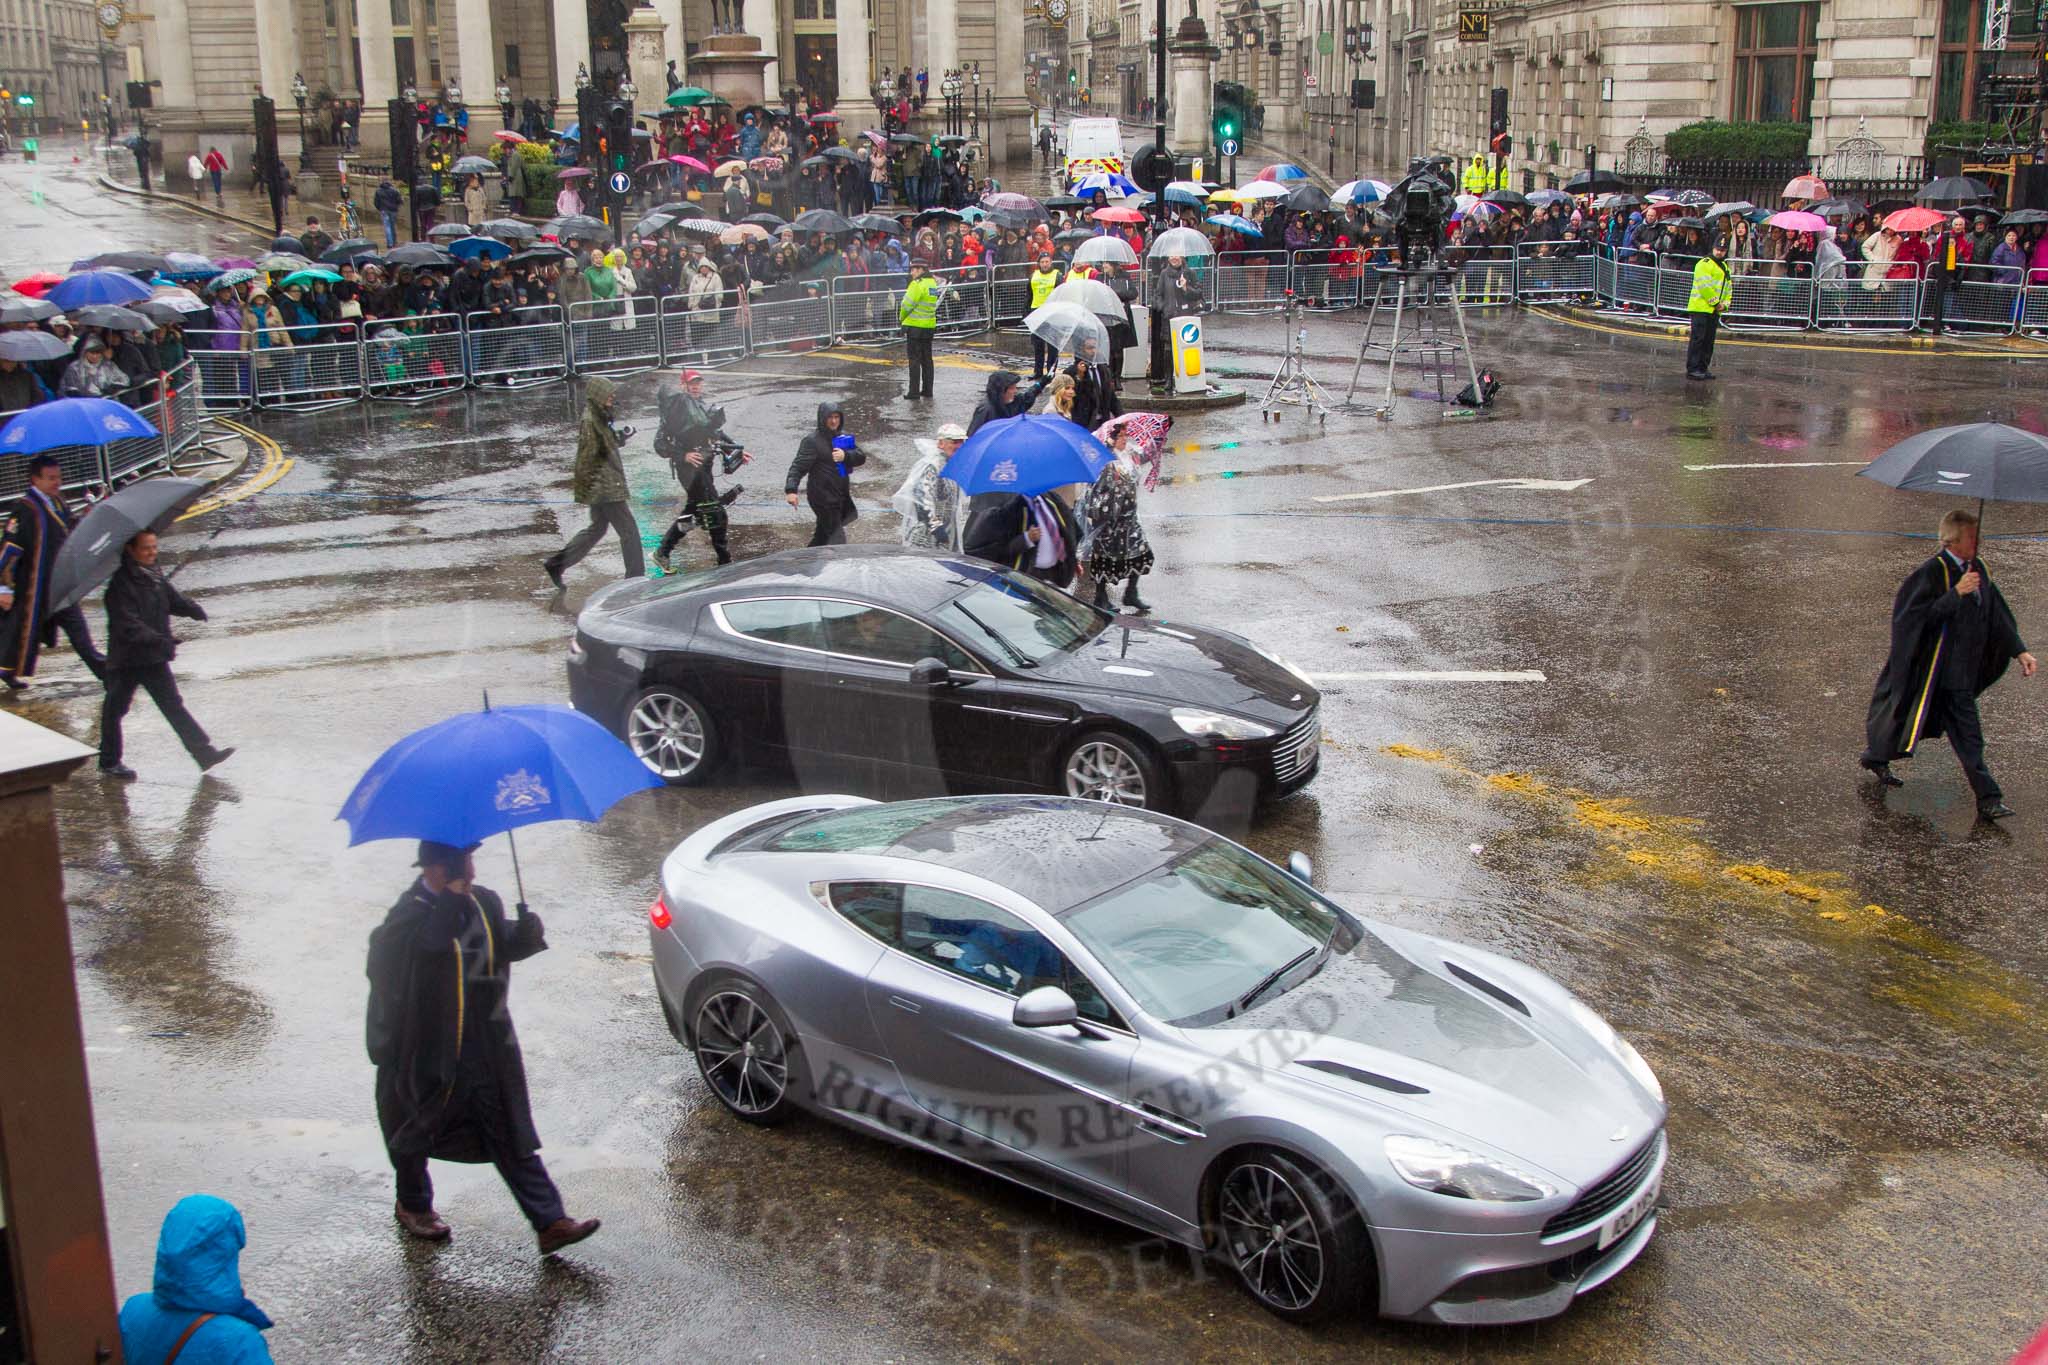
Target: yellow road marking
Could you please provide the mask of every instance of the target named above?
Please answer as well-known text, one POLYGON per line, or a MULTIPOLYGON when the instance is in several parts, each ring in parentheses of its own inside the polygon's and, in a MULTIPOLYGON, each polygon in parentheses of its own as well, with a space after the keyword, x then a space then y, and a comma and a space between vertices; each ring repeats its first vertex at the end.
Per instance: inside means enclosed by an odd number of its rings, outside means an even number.
MULTIPOLYGON (((878 355, 853 353, 836 350, 822 350, 810 353, 815 356, 869 365, 900 366, 904 361, 899 354, 878 355)), ((934 358, 934 366, 982 371, 992 371, 1004 367, 955 355, 944 355, 934 358)))
POLYGON ((1603 855, 1583 865, 1594 879, 1653 878, 1675 893, 1694 895, 1704 911, 1719 915, 1736 908, 1797 913, 1824 921, 1829 931, 1880 955, 1880 964, 1867 974, 1876 996, 1921 1014, 1976 1032, 2008 1037, 2020 1031, 2048 1041, 2047 1010, 2040 987, 1963 944, 1958 944, 1892 910, 1865 901, 1835 873, 1798 873, 1732 857, 1704 840, 1700 820, 1642 812, 1627 800, 1609 800, 1517 771, 1482 773, 1443 751, 1390 743, 1380 751, 1393 757, 1427 764, 1482 784, 1491 792, 1520 802, 1598 842, 1603 855))
POLYGON ((253 478, 224 495, 197 503, 177 518, 179 522, 197 517, 251 497, 275 484, 293 467, 294 461, 284 456, 278 443, 253 429, 229 420, 216 418, 219 424, 249 440, 264 452, 264 461, 253 478))
MULTIPOLYGON (((1944 352, 1934 350, 1929 342, 1913 337, 1911 349, 1796 342, 1782 342, 1734 337, 1724 328, 1717 336, 1717 346, 1820 351, 1839 353, 1894 355, 1949 359, 1984 354, 1977 352, 1944 352)), ((1605 325, 1544 308, 1530 309, 1537 316, 1575 327, 1611 335, 1654 341, 1683 343, 1688 339, 1683 325, 1658 322, 1654 325, 1666 328, 1663 333, 1650 333, 1630 328, 1605 325)), ((2013 355, 1992 354, 1985 358, 2026 358, 2032 353, 2016 350, 2013 355)), ((2038 358, 2048 358, 2048 351, 2043 351, 2038 358)))

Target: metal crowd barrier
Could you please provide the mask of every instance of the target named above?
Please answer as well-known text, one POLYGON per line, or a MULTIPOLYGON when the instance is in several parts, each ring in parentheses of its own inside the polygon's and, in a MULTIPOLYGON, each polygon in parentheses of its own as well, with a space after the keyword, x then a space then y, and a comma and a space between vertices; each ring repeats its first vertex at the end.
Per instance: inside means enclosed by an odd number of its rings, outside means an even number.
POLYGON ((243 348, 244 334, 224 333, 208 329, 186 329, 184 335, 189 360, 196 368, 201 380, 205 406, 210 411, 236 410, 251 406, 254 398, 249 352, 243 348), (222 347, 222 341, 232 343, 222 347))
POLYGON ((2029 271, 2029 282, 2023 291, 2022 310, 2018 326, 2019 334, 2033 339, 2048 340, 2048 282, 2037 278, 2042 272, 2029 271))
MULTIPOLYGON (((1960 328, 1975 332, 2014 333, 2019 326, 2024 310, 2024 285, 1999 283, 1994 274, 1995 267, 1967 265, 1960 268, 1962 279, 1949 289, 1942 301, 1942 325, 1946 328, 1960 328)), ((1936 291, 1944 287, 1933 276, 1923 271, 1921 317, 1931 325, 1936 303, 1936 291)))
MULTIPOLYGON (((198 369, 189 359, 158 378, 169 393, 133 409, 158 429, 155 436, 122 439, 104 446, 65 446, 43 451, 58 459, 63 487, 75 491, 105 489, 171 464, 179 454, 201 439, 198 369)), ((0 460, 0 497, 13 498, 27 491, 27 459, 0 460)), ((16 414, 0 411, 0 427, 16 414)))
POLYGON ((1514 250, 1515 298, 1523 301, 1595 295, 1598 289, 1596 270, 1603 259, 1581 243, 1570 244, 1570 254, 1562 254, 1566 244, 1546 241, 1518 244, 1514 250))
POLYGON ((1213 307, 1222 312, 1245 312, 1264 311, 1283 307, 1290 287, 1291 271, 1290 263, 1246 260, 1234 253, 1231 257, 1219 257, 1210 271, 1206 292, 1213 307))
POLYGON ((1514 302, 1516 295, 1515 272, 1516 259, 1513 247, 1488 247, 1482 248, 1453 247, 1447 250, 1446 257, 1459 263, 1459 271, 1455 287, 1461 303, 1467 307, 1503 306, 1514 302))
POLYGON ((833 341, 833 317, 830 298, 822 291, 807 291, 804 295, 789 299, 751 304, 749 311, 747 333, 749 354, 771 351, 808 351, 828 345, 833 341))
MULTIPOLYGON (((1758 268, 1772 263, 1754 259, 1732 259, 1727 262, 1730 273, 1731 301, 1722 318, 1723 324, 1733 330, 1803 330, 1812 326, 1815 313, 1815 280, 1810 277, 1773 276, 1758 268)), ((1686 294, 1690 300, 1691 276, 1687 270, 1686 294)))
POLYGON ((347 339, 314 341, 258 351, 255 364, 255 401, 263 406, 297 410, 318 410, 357 400, 365 395, 362 348, 349 327, 347 339))
POLYGON ((403 402, 419 402, 467 385, 467 346, 461 318, 453 312, 367 322, 368 335, 361 343, 365 393, 368 397, 403 402))
POLYGON ((662 329, 658 300, 648 295, 620 299, 571 303, 567 311, 573 369, 578 373, 631 373, 659 367, 662 362, 662 329))
POLYGON ((1907 276, 1891 279, 1887 271, 1873 278, 1865 273, 1864 268, 1853 265, 1846 279, 1817 281, 1815 288, 1815 324, 1819 329, 1911 332, 1917 324, 1917 308, 1920 290, 1917 266, 1907 262, 1907 276))
POLYGON ((909 281, 907 272, 841 274, 830 281, 830 330, 833 338, 842 343, 860 344, 894 339, 900 331, 897 315, 898 302, 909 281))
POLYGON ((991 298, 992 322, 999 326, 1019 323, 1031 310, 1030 302, 1031 294, 1030 276, 1034 273, 1034 266, 1028 262, 993 266, 989 282, 991 298))
POLYGON ((469 374, 476 382, 497 381, 508 387, 529 387, 566 378, 569 372, 568 341, 563 309, 557 304, 517 308, 504 324, 470 327, 469 374))
MULTIPOLYGON (((938 333, 951 335, 973 334, 988 330, 993 326, 990 278, 986 267, 958 267, 932 272, 943 288, 938 313, 938 333)), ((890 314, 894 324, 894 308, 892 303, 890 314)), ((892 332, 900 332, 900 327, 892 326, 892 332)))
POLYGON ((672 294, 661 300, 661 348, 665 363, 671 365, 686 363, 698 367, 724 364, 742 357, 746 351, 746 324, 748 315, 755 305, 749 300, 736 307, 715 307, 709 310, 693 310, 684 295, 672 294))
POLYGON ((1290 285, 1298 298, 1317 306, 1337 308, 1356 307, 1360 301, 1360 285, 1363 274, 1362 253, 1355 250, 1347 251, 1340 261, 1338 251, 1323 249, 1306 249, 1293 252, 1290 263, 1290 285))

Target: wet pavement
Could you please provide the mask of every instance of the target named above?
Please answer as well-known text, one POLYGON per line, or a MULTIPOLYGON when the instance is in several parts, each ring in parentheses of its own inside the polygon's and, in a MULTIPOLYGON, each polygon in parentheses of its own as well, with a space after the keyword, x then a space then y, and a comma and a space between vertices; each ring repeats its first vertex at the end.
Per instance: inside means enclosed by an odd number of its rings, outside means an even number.
MULTIPOLYGON (((192 710, 237 757, 201 779, 146 704, 129 722, 130 787, 82 774, 58 795, 119 1288, 146 1287, 157 1220, 181 1193, 207 1189, 242 1205, 251 1236, 243 1267, 280 1359, 331 1361, 1082 1358, 1668 1361, 2000 1359, 2038 1327, 2048 1283, 2034 1225, 2048 1198, 2048 955, 2040 937, 2045 679, 2003 681, 1984 702, 1990 759, 2019 818, 1982 827, 1945 745, 1901 767, 1909 785, 1878 799, 1854 766, 1895 586, 1924 555, 1944 502, 1855 480, 1853 467, 1915 428, 1983 417, 2044 429, 2039 364, 1729 346, 1712 385, 1687 384, 1678 347, 1522 315, 1481 316, 1474 335, 1505 386, 1491 418, 1449 418, 1413 399, 1387 424, 1356 414, 1262 422, 1255 405, 1181 421, 1162 487, 1140 503, 1161 567, 1145 584, 1161 615, 1236 628, 1329 680, 1322 776, 1258 818, 1247 840, 1269 857, 1305 849, 1323 886, 1356 910, 1516 955, 1557 975, 1638 1043, 1670 1094, 1673 1153, 1660 1232, 1638 1264, 1549 1324, 1475 1332, 1347 1320, 1304 1331, 1273 1321, 1213 1270, 1116 1225, 810 1120, 764 1133, 729 1120, 660 1022, 643 920, 662 855, 703 820, 798 787, 765 775, 631 797, 599 826, 540 826, 520 838, 527 890, 554 948, 519 969, 515 1005, 547 1158, 574 1212, 604 1217, 600 1235, 548 1265, 490 1170, 435 1167, 453 1245, 429 1250, 397 1236, 361 1040, 364 938, 411 877, 409 845, 348 847, 334 812, 364 766, 392 739, 479 701, 561 701, 572 613, 619 565, 608 542, 554 595, 537 564, 578 520, 566 489, 579 396, 570 386, 252 419, 294 463, 282 480, 181 526, 163 548, 212 620, 188 629, 177 667, 192 710), (1341 677, 1345 674, 1540 671, 1540 683, 1341 677)), ((936 404, 909 406, 887 350, 754 358, 710 376, 736 435, 759 453, 733 517, 740 556, 803 543, 810 521, 779 501, 781 473, 821 397, 840 398, 865 449, 857 540, 890 536, 886 499, 937 422, 965 418, 991 367, 1016 345, 942 344, 936 404)), ((1985 556, 2027 629, 2048 634, 2048 515, 1994 505, 1985 556)), ((623 382, 637 516, 651 546, 674 490, 650 448, 658 374, 623 382)), ((13 709, 89 742, 99 691, 66 653, 13 709)), ((1276 319, 1211 318, 1211 364, 1261 391, 1282 336, 1276 319)), ((1309 320, 1311 368, 1341 393, 1358 337, 1356 317, 1309 320)), ((503 840, 479 853, 482 881, 510 892, 503 840)))

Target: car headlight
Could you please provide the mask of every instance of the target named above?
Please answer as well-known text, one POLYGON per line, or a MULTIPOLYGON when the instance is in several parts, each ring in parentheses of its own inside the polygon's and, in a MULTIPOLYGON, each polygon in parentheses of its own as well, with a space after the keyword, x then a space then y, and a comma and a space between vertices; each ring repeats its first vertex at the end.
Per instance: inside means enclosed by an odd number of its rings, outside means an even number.
POLYGON ((1303 684, 1313 687, 1316 685, 1313 680, 1303 669, 1281 654, 1254 643, 1252 647, 1259 655, 1287 672, 1303 684))
POLYGON ((1170 712, 1172 718, 1182 731, 1193 736, 1205 736, 1230 740, 1249 740, 1269 737, 1277 733, 1275 728, 1237 716, 1195 708, 1175 707, 1170 712))
POLYGON ((1630 1074, 1661 1102, 1665 1098, 1659 1080, 1640 1053, 1602 1017, 1573 995, 1569 1000, 1568 1009, 1575 1022, 1611 1052, 1630 1074))
POLYGON ((1491 1202, 1523 1202, 1551 1197, 1559 1191, 1536 1175, 1499 1160, 1478 1154, 1437 1139, 1407 1135, 1392 1135, 1383 1140, 1386 1157, 1399 1175, 1413 1186, 1441 1194, 1491 1202))

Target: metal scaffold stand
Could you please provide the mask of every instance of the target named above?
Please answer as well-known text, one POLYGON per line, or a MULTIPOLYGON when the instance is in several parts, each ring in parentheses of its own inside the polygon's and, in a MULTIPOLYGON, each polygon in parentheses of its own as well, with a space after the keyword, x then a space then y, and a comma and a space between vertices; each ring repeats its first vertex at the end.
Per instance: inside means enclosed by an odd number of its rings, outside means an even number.
POLYGON ((1290 289, 1286 294, 1284 318, 1286 338, 1286 349, 1282 363, 1270 384, 1261 403, 1262 420, 1278 420, 1280 405, 1293 404, 1306 407, 1310 414, 1326 424, 1331 405, 1324 389, 1307 371, 1303 354, 1306 326, 1300 315, 1300 301, 1290 289))
POLYGON ((1450 405, 1444 381, 1454 377, 1460 357, 1475 394, 1479 392, 1479 375, 1457 290, 1458 272, 1434 258, 1412 269, 1382 267, 1376 270, 1374 292, 1345 404, 1350 407, 1355 402, 1361 374, 1368 359, 1386 364, 1381 404, 1369 410, 1384 421, 1392 418, 1395 404, 1395 370, 1404 360, 1420 367, 1424 381, 1434 379, 1440 404, 1450 405), (1384 340, 1379 336, 1383 315, 1388 324, 1384 340), (1456 334, 1445 331, 1446 310, 1456 334))

